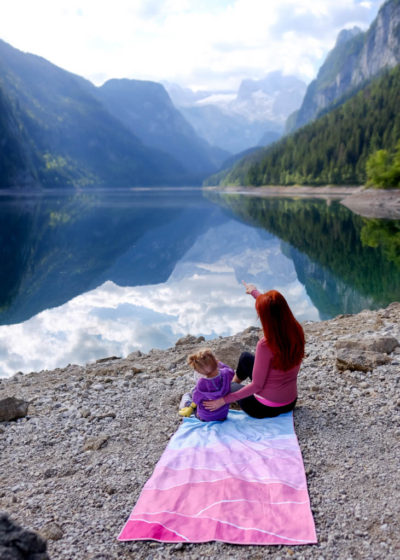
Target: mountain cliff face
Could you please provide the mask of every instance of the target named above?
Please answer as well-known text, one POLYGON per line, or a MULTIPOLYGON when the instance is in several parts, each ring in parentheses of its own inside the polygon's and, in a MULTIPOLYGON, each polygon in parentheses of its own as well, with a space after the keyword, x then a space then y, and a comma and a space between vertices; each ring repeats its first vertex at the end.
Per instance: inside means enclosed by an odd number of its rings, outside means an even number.
POLYGON ((377 16, 368 31, 364 32, 355 27, 351 30, 343 30, 339 35, 334 49, 330 52, 317 77, 309 86, 299 111, 288 119, 286 128, 287 132, 291 132, 312 120, 322 111, 334 103, 354 92, 362 85, 385 69, 392 68, 400 63, 400 0, 388 0, 381 8, 377 16))

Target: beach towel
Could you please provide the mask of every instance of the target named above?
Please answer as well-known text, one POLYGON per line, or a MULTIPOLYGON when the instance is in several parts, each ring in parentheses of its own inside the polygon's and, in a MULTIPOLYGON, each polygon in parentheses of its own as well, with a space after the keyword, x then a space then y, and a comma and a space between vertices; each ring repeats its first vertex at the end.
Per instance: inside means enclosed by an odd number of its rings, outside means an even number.
POLYGON ((131 514, 118 538, 122 541, 137 540, 154 540, 164 542, 188 542, 195 543, 213 541, 252 545, 297 545, 317 542, 301 453, 294 430, 292 411, 274 418, 256 419, 250 417, 243 412, 231 410, 226 421, 202 422, 192 417, 186 418, 172 438, 156 466, 152 476, 145 485, 131 514))

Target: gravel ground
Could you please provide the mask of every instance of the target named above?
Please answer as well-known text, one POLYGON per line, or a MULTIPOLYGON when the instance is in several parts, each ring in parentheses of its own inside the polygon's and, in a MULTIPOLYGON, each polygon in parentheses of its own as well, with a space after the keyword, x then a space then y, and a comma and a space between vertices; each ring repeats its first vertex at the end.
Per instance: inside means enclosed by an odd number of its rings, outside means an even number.
MULTIPOLYGON (((396 559, 400 557, 400 538, 398 527, 400 508, 399 452, 400 426, 400 346, 384 356, 386 363, 361 371, 336 366, 337 342, 357 339, 365 342, 369 360, 371 337, 393 337, 400 341, 400 304, 396 303, 383 310, 339 317, 326 322, 306 323, 307 354, 300 372, 298 405, 295 411, 295 426, 303 456, 319 544, 306 546, 237 546, 221 543, 179 545, 150 542, 119 543, 116 538, 168 441, 180 423, 177 410, 181 395, 193 385, 193 377, 186 364, 186 355, 205 343, 189 335, 169 350, 151 350, 147 355, 136 351, 125 359, 107 359, 83 367, 71 365, 63 369, 14 376, 0 382, 0 398, 13 396, 30 401, 28 416, 16 421, 0 423, 0 507, 22 526, 40 532, 47 540, 50 559, 96 560, 155 559, 285 559, 396 559)), ((253 350, 260 333, 251 328, 237 335, 208 342, 220 359, 233 366, 242 350, 253 350)))

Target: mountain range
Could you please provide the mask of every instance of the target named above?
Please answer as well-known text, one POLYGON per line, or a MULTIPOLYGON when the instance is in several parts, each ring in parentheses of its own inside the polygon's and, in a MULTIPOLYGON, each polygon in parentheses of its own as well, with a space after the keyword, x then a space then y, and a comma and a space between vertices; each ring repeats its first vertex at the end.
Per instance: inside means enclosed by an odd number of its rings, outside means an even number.
POLYGON ((21 52, 0 39, 0 137, 2 148, 0 155, 0 188, 53 187, 122 187, 201 184, 202 179, 227 166, 223 163, 234 154, 258 145, 266 145, 277 140, 282 134, 286 117, 300 105, 306 86, 299 79, 276 72, 271 73, 262 80, 244 80, 237 92, 194 92, 168 84, 169 94, 162 84, 142 80, 113 79, 98 87, 81 77, 66 71, 37 56, 21 52))
POLYGON ((211 146, 199 136, 174 106, 164 88, 160 84, 130 80, 111 80, 98 89, 89 81, 64 70, 37 56, 21 52, 0 40, 0 139, 2 147, 0 158, 0 188, 91 186, 112 187, 199 184, 203 178, 217 169, 229 153, 211 146))
POLYGON ((289 115, 300 106, 306 90, 306 84, 294 76, 286 76, 278 71, 268 73, 262 80, 243 80, 237 92, 233 91, 221 92, 198 91, 194 92, 188 89, 181 88, 175 84, 165 84, 173 102, 192 125, 198 134, 207 140, 211 144, 222 148, 235 154, 256 146, 264 146, 278 140, 283 133, 286 121, 289 115))
POLYGON ((208 176, 207 183, 224 182, 263 184, 267 182, 283 184, 334 182, 356 183, 365 181, 365 160, 372 151, 382 148, 391 150, 399 137, 397 75, 385 75, 400 63, 400 0, 389 0, 384 3, 371 27, 365 32, 357 28, 342 31, 316 78, 308 87, 295 77, 273 71, 262 80, 244 80, 236 92, 193 92, 174 85, 128 79, 110 80, 99 88, 81 77, 66 71, 35 55, 24 53, 0 40, 0 188, 123 187, 182 185, 199 185, 208 176), (259 151, 254 147, 273 145, 259 151), (374 80, 385 80, 375 87, 374 80))

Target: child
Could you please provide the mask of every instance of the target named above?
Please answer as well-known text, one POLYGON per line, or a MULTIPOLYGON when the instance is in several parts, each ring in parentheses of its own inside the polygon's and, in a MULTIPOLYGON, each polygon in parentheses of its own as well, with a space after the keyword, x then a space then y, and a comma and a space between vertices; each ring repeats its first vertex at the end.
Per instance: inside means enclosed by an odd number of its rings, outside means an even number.
POLYGON ((222 362, 218 362, 214 355, 210 349, 204 349, 188 357, 188 364, 203 377, 199 379, 193 391, 184 395, 181 401, 181 407, 184 406, 179 411, 179 416, 190 416, 196 409, 196 417, 203 421, 225 420, 229 409, 229 405, 223 406, 212 412, 205 409, 203 405, 203 401, 213 400, 224 396, 230 392, 231 382, 234 375, 234 371, 222 362))

